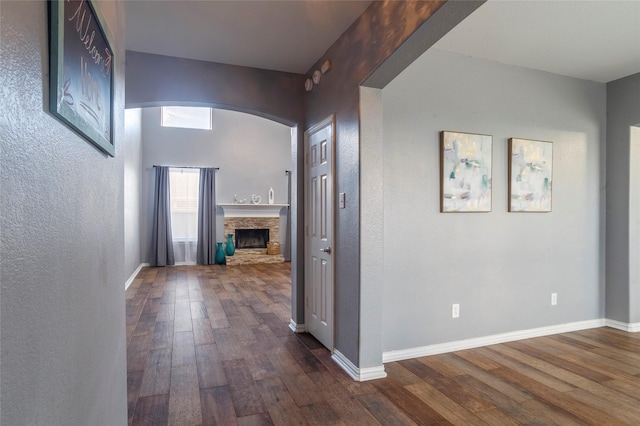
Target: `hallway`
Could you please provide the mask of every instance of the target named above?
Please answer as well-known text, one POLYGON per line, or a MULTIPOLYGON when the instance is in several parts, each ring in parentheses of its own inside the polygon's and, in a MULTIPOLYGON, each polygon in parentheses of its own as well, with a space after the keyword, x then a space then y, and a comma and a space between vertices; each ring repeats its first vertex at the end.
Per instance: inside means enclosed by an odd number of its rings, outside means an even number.
POLYGON ((640 336, 607 328, 588 330, 385 364, 389 378, 361 383, 352 381, 330 358, 330 353, 308 334, 293 334, 288 327, 290 315, 290 264, 238 266, 183 266, 143 269, 127 291, 127 347, 129 424, 178 425, 308 425, 515 424, 637 424, 640 418, 640 336))

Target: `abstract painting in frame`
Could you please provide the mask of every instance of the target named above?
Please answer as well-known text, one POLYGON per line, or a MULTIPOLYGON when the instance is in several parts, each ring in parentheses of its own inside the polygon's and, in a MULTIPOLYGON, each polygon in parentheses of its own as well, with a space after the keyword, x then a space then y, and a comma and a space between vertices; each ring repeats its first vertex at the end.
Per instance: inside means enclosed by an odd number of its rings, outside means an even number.
POLYGON ((508 146, 509 170, 509 185, 508 208, 510 212, 550 212, 552 201, 553 144, 549 142, 515 138, 510 138, 508 146))
POLYGON ((113 62, 113 53, 94 8, 88 0, 50 0, 49 5, 50 55, 49 108, 51 113, 102 151, 113 157, 115 153, 113 135, 113 101, 114 97, 113 62))
POLYGON ((490 212, 492 204, 492 136, 488 135, 446 131, 441 131, 440 136, 440 165, 441 171, 440 200, 441 212, 490 212))

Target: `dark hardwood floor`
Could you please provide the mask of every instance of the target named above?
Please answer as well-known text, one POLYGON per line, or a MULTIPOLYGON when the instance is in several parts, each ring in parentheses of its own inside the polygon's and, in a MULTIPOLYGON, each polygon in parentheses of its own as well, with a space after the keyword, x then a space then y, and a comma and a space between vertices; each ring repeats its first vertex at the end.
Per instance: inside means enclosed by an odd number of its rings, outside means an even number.
POLYGON ((185 266, 143 269, 127 291, 127 347, 129 423, 156 425, 420 425, 443 424, 472 425, 640 425, 640 336, 606 328, 588 330, 385 364, 389 378, 361 383, 352 381, 330 358, 330 353, 308 334, 293 334, 288 327, 290 315, 290 264, 244 266, 185 266))

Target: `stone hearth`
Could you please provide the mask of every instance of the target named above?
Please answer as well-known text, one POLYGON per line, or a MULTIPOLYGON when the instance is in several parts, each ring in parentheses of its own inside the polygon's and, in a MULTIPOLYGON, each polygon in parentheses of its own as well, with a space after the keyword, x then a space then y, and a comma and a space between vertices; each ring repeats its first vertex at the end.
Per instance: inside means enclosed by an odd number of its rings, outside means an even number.
POLYGON ((270 241, 276 242, 280 241, 279 221, 279 217, 224 217, 224 228, 225 236, 224 241, 226 241, 226 235, 231 234, 235 235, 235 229, 269 229, 269 233, 270 241))
POLYGON ((227 265, 239 265, 256 264, 279 263, 285 262, 283 254, 271 255, 266 254, 266 249, 239 249, 241 250, 236 250, 234 256, 226 256, 227 265))

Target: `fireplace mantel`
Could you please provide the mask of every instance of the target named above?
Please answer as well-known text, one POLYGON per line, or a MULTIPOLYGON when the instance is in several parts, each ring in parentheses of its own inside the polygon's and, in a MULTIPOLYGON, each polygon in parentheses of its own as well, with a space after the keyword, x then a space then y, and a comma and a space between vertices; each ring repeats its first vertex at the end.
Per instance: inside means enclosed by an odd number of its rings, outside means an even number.
POLYGON ((280 211, 283 207, 288 207, 288 204, 244 204, 222 203, 217 205, 224 210, 224 217, 279 217, 280 211))

